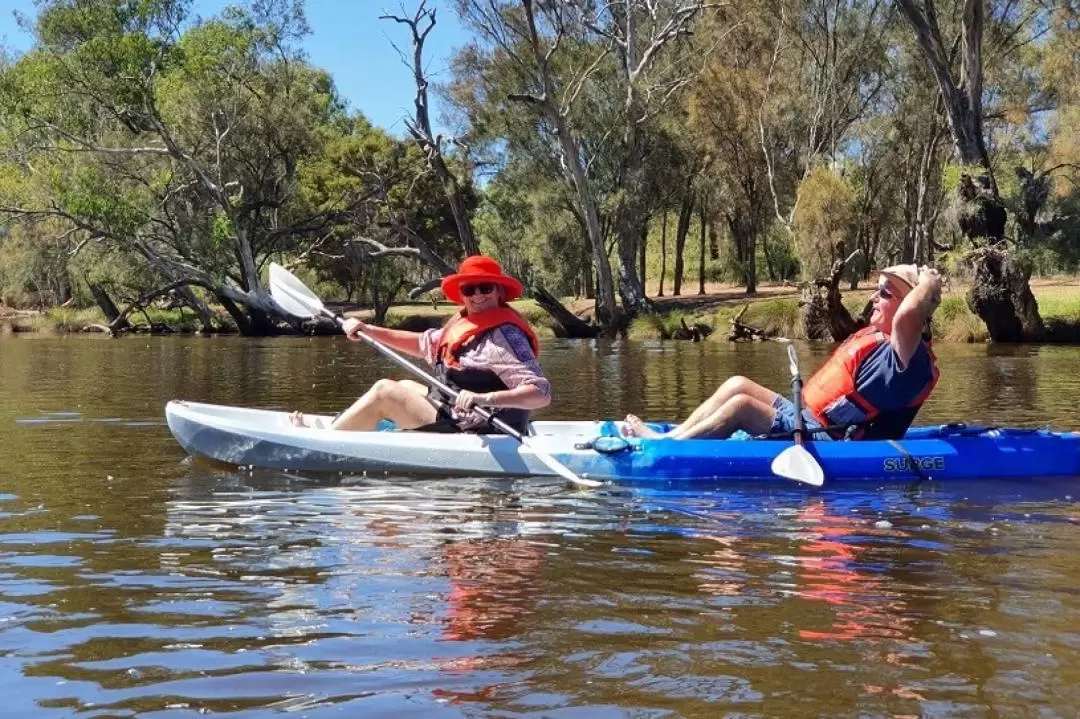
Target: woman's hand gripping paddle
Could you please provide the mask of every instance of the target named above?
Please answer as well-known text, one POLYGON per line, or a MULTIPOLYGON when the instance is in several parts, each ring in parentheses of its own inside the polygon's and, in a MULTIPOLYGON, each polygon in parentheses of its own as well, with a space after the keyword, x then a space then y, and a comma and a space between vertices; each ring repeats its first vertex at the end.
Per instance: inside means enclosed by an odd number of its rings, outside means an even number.
POLYGON ((777 455, 771 463, 771 469, 776 475, 815 486, 822 486, 824 481, 823 470, 819 463, 803 445, 806 438, 805 422, 802 413, 801 399, 802 383, 798 363, 797 354, 793 345, 789 344, 788 351, 792 381, 793 402, 795 409, 795 419, 794 444, 777 455))
MULTIPOLYGON (((344 317, 327 309, 319 298, 312 291, 290 272, 276 263, 271 263, 269 272, 271 292, 275 300, 286 312, 297 317, 306 318, 322 315, 332 319, 340 325, 344 323, 344 317)), ((565 479, 578 486, 592 488, 602 486, 602 482, 583 478, 576 475, 570 469, 530 442, 530 438, 522 434, 484 408, 478 406, 473 409, 499 431, 512 437, 530 450, 537 459, 565 479)), ((450 397, 456 399, 457 392, 450 387, 367 334, 361 332, 359 336, 378 352, 404 369, 423 379, 426 383, 437 388, 450 397)))

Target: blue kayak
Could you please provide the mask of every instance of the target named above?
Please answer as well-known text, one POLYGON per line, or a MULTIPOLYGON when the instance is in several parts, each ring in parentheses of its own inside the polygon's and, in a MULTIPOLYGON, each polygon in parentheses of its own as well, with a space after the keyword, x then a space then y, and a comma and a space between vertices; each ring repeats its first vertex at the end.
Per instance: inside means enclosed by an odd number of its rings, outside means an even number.
MULTIPOLYGON (((319 427, 292 427, 286 412, 176 401, 166 405, 167 425, 187 453, 237 465, 306 471, 367 472, 437 476, 557 476, 529 447, 503 435, 447 434, 403 431, 387 426, 378 431, 354 432, 325 429, 333 418, 311 414, 308 419, 319 427)), ((889 481, 1059 477, 1080 476, 1080 433, 1037 429, 950 425, 912 428, 902 440, 822 441, 805 444, 823 468, 826 485, 842 481, 889 481)), ((636 485, 693 483, 747 480, 789 483, 771 471, 772 459, 793 444, 790 440, 753 439, 746 436, 724 440, 637 439, 620 437, 620 421, 537 421, 528 442, 584 478, 636 485)), ((666 430, 666 424, 650 424, 655 430, 666 430)))
MULTIPOLYGON (((956 425, 912 427, 901 440, 859 440, 808 442, 805 446, 822 467, 827 482, 859 480, 964 479, 1061 477, 1080 476, 1080 433, 1038 429, 956 425)), ((618 434, 621 423, 607 422, 600 427, 601 436, 590 443, 597 456, 566 458, 572 470, 593 478, 610 477, 625 481, 692 481, 723 478, 776 479, 770 465, 778 453, 791 446, 791 441, 756 439, 744 435, 725 440, 625 439, 618 434)), ((648 423, 654 429, 665 432, 671 426, 663 423, 648 423)))

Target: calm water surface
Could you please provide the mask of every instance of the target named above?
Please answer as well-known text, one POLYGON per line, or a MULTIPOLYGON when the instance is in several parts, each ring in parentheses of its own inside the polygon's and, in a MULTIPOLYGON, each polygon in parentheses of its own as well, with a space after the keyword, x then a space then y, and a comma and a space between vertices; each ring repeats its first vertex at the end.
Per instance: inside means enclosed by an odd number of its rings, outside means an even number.
MULTIPOLYGON (((391 367, 365 347, 339 339, 139 338, 1 338, 0 348, 0 716, 189 717, 218 712, 232 716, 535 716, 539 717, 1076 716, 1080 705, 1080 560, 1077 553, 1080 481, 813 491, 796 485, 683 494, 621 490, 576 492, 550 480, 410 479, 393 476, 314 478, 264 471, 240 471, 187 459, 163 423, 163 405, 170 398, 334 412, 391 367)), ((740 372, 780 389, 787 387, 785 351, 776 345, 548 342, 541 357, 558 391, 546 418, 617 417, 631 410, 656 419, 681 416, 727 375, 740 372)), ((993 422, 1080 429, 1077 348, 938 347, 944 378, 920 420, 993 422)), ((801 347, 806 373, 822 362, 828 347, 801 347)))

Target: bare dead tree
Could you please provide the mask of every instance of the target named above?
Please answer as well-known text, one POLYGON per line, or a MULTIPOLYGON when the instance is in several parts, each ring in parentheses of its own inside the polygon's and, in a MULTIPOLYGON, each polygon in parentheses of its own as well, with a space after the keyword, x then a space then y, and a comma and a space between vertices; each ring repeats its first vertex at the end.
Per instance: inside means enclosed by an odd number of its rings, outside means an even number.
MULTIPOLYGON (((429 84, 423 66, 424 44, 430 32, 436 25, 436 9, 428 9, 426 0, 422 1, 411 18, 403 15, 384 14, 379 17, 406 25, 409 29, 411 37, 411 60, 406 63, 411 68, 416 87, 413 118, 406 120, 406 126, 411 136, 423 150, 429 167, 439 179, 452 213, 465 256, 479 254, 479 246, 472 227, 462 185, 458 177, 447 165, 442 149, 443 137, 434 133, 431 126, 430 117, 429 84)), ((459 147, 467 148, 466 144, 458 142, 459 147)), ((406 54, 399 52, 404 59, 406 54)))

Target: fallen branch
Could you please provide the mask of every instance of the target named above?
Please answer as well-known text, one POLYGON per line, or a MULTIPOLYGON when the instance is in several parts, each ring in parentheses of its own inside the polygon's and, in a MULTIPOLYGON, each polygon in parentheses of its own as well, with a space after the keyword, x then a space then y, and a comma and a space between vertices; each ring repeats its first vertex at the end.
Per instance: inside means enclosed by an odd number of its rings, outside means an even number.
POLYGON ((161 288, 145 293, 131 303, 121 311, 116 318, 111 321, 109 326, 114 328, 111 332, 121 329, 129 315, 136 310, 142 310, 148 324, 154 325, 145 311, 145 305, 150 301, 158 297, 180 288, 192 285, 200 286, 212 291, 214 288, 207 283, 193 278, 186 278, 168 284, 161 288))
POLYGON ((730 321, 732 329, 728 337, 728 341, 738 342, 739 341, 765 341, 775 339, 778 333, 761 329, 740 321, 749 308, 749 304, 746 304, 730 321))

